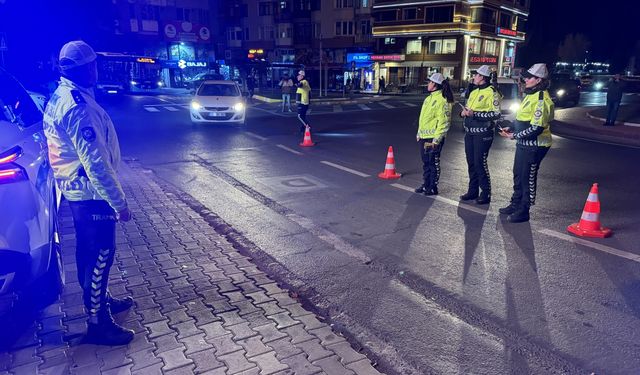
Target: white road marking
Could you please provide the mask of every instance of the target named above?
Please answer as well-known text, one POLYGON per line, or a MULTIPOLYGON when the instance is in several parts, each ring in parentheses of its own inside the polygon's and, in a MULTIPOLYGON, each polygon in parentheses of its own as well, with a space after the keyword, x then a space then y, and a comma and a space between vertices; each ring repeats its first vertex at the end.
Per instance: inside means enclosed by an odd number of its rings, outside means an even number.
POLYGON ((394 108, 396 107, 392 105, 384 102, 379 102, 380 105, 387 108, 394 108))
POLYGON ((171 106, 166 106, 162 107, 165 108, 165 109, 172 112, 178 111, 180 110, 176 108, 171 106))
POLYGON ((263 141, 267 140, 267 138, 251 132, 245 132, 246 135, 256 138, 263 141))
POLYGON ((154 107, 149 107, 145 106, 144 109, 149 112, 159 112, 160 110, 154 107))
MULTIPOLYGON (((481 208, 477 207, 464 203, 456 201, 440 196, 434 195, 436 196, 425 196, 428 198, 457 207, 461 208, 483 215, 487 215, 488 211, 481 208)), ((408 186, 396 183, 392 183, 391 186, 413 193, 415 193, 414 189, 408 186)))
POLYGON ((415 107, 418 105, 413 103, 407 102, 405 102, 406 105, 410 107, 415 107))
POLYGON ((362 177, 370 177, 370 175, 351 169, 328 161, 322 161, 320 162, 324 164, 344 171, 362 177))
POLYGON ((546 235, 584 246, 613 255, 631 260, 640 263, 640 255, 635 254, 608 246, 572 236, 567 234, 561 233, 553 230, 547 229, 539 229, 538 232, 546 235))
POLYGON ((333 107, 333 111, 336 112, 341 112, 343 111, 342 106, 338 105, 334 105, 333 107))
POLYGON ((371 108, 364 104, 358 104, 358 107, 362 109, 363 110, 371 110, 371 108))
POLYGON ((302 155, 304 154, 296 150, 290 148, 286 146, 281 144, 277 144, 276 147, 280 148, 289 152, 293 153, 297 155, 302 155))

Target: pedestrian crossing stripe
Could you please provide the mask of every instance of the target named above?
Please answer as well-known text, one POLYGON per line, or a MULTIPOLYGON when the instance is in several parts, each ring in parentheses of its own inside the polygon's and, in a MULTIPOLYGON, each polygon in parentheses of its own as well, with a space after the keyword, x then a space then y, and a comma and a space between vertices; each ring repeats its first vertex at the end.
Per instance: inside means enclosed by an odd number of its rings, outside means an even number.
POLYGON ((165 109, 172 112, 178 111, 180 110, 176 108, 171 106, 166 106, 162 107, 165 108, 165 109))
POLYGON ((394 108, 396 107, 392 105, 387 103, 381 102, 379 104, 384 107, 389 108, 394 108))
POLYGON ((336 112, 341 112, 343 111, 342 106, 338 105, 334 105, 333 107, 333 111, 336 112))
POLYGON ((406 102, 405 104, 408 106, 412 107, 416 107, 417 105, 413 103, 406 102))
POLYGON ((371 108, 364 104, 358 104, 359 107, 364 110, 371 110, 371 108))
POLYGON ((159 112, 160 110, 154 107, 146 107, 145 105, 144 109, 149 112, 159 112))

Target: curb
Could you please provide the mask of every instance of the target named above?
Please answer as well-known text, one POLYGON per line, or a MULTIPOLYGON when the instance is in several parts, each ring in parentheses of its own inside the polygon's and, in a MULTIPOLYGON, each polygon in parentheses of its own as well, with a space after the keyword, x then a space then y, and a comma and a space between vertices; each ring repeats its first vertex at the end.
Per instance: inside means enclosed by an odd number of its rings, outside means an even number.
POLYGON ((551 131, 553 135, 590 141, 634 148, 640 148, 640 136, 636 137, 633 137, 621 135, 613 135, 605 131, 609 129, 602 129, 586 128, 582 126, 556 120, 552 124, 551 131))
MULTIPOLYGON (((628 122, 618 122, 618 123, 626 126, 639 127, 640 127, 640 123, 628 122)), ((607 121, 603 118, 602 118, 591 115, 591 112, 587 112, 586 114, 589 118, 601 121, 607 121)))

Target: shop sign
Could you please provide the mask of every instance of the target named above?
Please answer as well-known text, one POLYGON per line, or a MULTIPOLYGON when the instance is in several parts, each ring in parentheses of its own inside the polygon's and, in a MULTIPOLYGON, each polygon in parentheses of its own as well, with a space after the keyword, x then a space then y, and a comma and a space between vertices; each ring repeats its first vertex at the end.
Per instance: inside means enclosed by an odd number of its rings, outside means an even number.
POLYGON ((347 62, 355 62, 357 63, 364 62, 364 63, 372 61, 371 57, 372 55, 368 53, 348 53, 347 56, 347 62))
POLYGON ((404 61, 405 57, 405 55, 371 55, 371 60, 374 61, 404 61))
POLYGON ((512 61, 512 57, 506 56, 504 58, 504 62, 507 63, 511 63, 512 61))
POLYGON ((208 42, 211 37, 209 28, 203 25, 193 23, 185 21, 168 21, 163 28, 165 40, 172 41, 201 42, 201 43, 208 42))
POLYGON ((517 31, 512 30, 499 27, 497 27, 496 32, 497 34, 510 36, 517 37, 517 31))
POLYGON ((147 63, 154 64, 156 63, 155 59, 146 57, 138 57, 136 60, 137 62, 142 63, 147 63))
MULTIPOLYGON (((181 69, 184 69, 190 67, 208 67, 208 62, 204 61, 190 61, 181 60, 177 61, 177 67, 181 69)), ((168 67, 174 67, 176 66, 170 63, 172 62, 167 63, 168 67)))
POLYGON ((471 56, 470 59, 470 63, 482 63, 497 64, 497 57, 493 56, 471 56))

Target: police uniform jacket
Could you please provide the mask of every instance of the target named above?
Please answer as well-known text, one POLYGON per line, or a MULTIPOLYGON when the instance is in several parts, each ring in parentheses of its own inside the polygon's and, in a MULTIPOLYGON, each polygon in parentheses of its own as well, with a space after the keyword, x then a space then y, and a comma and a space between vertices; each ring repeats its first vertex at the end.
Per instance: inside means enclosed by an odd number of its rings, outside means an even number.
POLYGON ((433 139, 433 143, 437 144, 441 142, 444 138, 450 126, 451 116, 451 103, 448 103, 441 90, 437 90, 430 93, 425 99, 423 103, 419 119, 419 126, 417 136, 421 139, 433 139))
POLYGON ((550 147, 552 142, 550 127, 550 123, 553 119, 554 115, 554 105, 549 93, 545 90, 539 90, 525 96, 519 109, 516 114, 513 137, 517 140, 517 145, 533 147, 550 147))
POLYGON ((82 87, 63 77, 60 85, 52 96, 46 107, 43 123, 49 151, 49 157, 58 188, 68 201, 104 200, 117 212, 124 210, 127 206, 124 193, 116 175, 116 170, 120 160, 120 151, 117 136, 112 122, 109 116, 95 101, 93 91, 82 87))
POLYGON ((307 80, 303 78, 302 80, 298 82, 296 92, 296 101, 301 104, 308 105, 309 105, 310 101, 310 95, 309 95, 311 90, 310 86, 307 80))
POLYGON ((474 112, 472 117, 465 117, 464 124, 465 131, 472 134, 486 133, 492 131, 494 121, 500 118, 501 114, 500 107, 500 97, 498 92, 490 84, 485 84, 476 87, 470 94, 466 106, 474 112))

